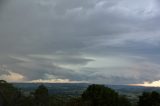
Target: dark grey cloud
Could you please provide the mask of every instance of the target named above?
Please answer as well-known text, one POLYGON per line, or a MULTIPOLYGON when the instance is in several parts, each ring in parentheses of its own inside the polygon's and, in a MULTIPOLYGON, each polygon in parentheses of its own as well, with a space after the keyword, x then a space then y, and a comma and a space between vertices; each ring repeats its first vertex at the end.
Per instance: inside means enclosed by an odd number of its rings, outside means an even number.
POLYGON ((0 4, 1 9, 0 14, 0 64, 7 67, 6 72, 1 66, 0 77, 7 79, 10 75, 12 79, 14 75, 24 81, 43 79, 45 80, 50 79, 67 79, 75 81, 87 81, 97 83, 105 83, 124 84, 158 80, 160 74, 159 70, 159 46, 160 42, 159 19, 159 0, 148 0, 134 1, 122 0, 118 1, 114 0, 63 0, 7 0, 9 1, 0 4))

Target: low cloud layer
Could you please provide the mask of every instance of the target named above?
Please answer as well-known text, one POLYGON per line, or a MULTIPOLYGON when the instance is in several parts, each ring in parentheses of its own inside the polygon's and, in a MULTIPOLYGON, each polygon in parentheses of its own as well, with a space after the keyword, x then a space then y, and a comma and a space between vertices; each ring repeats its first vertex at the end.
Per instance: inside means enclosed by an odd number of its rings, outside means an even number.
POLYGON ((117 84, 125 84, 142 83, 146 81, 152 81, 159 80, 160 72, 159 70, 160 66, 160 61, 158 60, 160 52, 160 32, 159 30, 160 4, 158 0, 137 0, 133 1, 123 0, 67 0, 10 0, 6 1, 1 0, 0 3, 0 72, 0 78, 10 81, 51 81, 55 82, 57 81, 80 82, 100 83, 117 84))

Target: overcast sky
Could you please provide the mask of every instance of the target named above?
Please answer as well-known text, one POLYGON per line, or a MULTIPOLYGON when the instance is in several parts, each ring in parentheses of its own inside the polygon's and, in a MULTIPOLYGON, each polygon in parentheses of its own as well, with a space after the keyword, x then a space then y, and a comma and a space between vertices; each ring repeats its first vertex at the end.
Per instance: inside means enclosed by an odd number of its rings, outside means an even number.
POLYGON ((148 81, 150 82, 160 80, 160 24, 160 4, 159 0, 0 0, 0 79, 2 79, 13 82, 19 82, 30 81, 35 82, 39 81, 58 82, 87 82, 94 83, 117 84, 131 84, 142 83, 148 81))

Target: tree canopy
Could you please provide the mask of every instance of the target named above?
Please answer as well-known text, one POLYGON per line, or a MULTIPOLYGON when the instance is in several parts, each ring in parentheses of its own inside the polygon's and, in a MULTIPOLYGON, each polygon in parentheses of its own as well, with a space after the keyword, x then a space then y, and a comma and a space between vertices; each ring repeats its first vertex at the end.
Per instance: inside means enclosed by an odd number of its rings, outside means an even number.
POLYGON ((6 106, 11 106, 12 105, 13 106, 13 101, 14 103, 17 99, 19 95, 17 94, 19 94, 17 89, 11 84, 10 84, 3 80, 0 80, 0 92, 1 98, 6 106))
POLYGON ((154 91, 152 92, 148 93, 150 92, 143 92, 143 93, 139 98, 138 106, 160 106, 160 94, 154 91))
POLYGON ((115 91, 114 90, 103 85, 98 85, 95 84, 91 85, 85 90, 81 96, 82 97, 78 99, 78 98, 73 100, 72 105, 70 102, 70 106, 131 106, 130 102, 129 101, 125 96, 121 96, 115 91))
POLYGON ((49 97, 48 90, 44 85, 40 85, 35 91, 34 95, 36 104, 38 106, 48 106, 49 97))
POLYGON ((118 101, 118 93, 117 93, 113 90, 109 88, 104 86, 105 85, 98 85, 92 84, 94 85, 90 85, 87 89, 82 95, 82 99, 85 101, 87 101, 93 105, 91 106, 100 106, 107 105, 116 106, 116 104, 118 101))
POLYGON ((126 96, 118 94, 116 91, 104 85, 100 85, 96 84, 89 85, 87 89, 83 91, 83 93, 78 97, 71 97, 71 99, 69 99, 65 97, 64 98, 56 95, 49 95, 48 89, 43 84, 38 86, 33 92, 28 95, 25 95, 23 91, 14 87, 13 85, 3 80, 0 80, 0 106, 160 106, 160 95, 159 93, 154 91, 152 92, 143 92, 141 96, 139 96, 139 99, 136 105, 131 105, 130 101, 126 96))

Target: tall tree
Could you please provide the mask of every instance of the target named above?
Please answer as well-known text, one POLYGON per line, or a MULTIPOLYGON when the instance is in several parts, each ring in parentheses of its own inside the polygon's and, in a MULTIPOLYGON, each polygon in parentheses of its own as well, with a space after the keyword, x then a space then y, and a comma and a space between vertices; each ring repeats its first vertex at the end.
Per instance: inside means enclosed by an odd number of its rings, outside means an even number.
POLYGON ((7 81, 1 80, 0 81, 0 93, 1 99, 2 99, 4 104, 6 105, 4 106, 18 106, 20 103, 21 98, 23 97, 21 92, 11 84, 6 82, 7 81))
POLYGON ((98 85, 92 84, 94 85, 90 85, 87 89, 82 95, 82 99, 85 100, 89 101, 87 102, 93 105, 91 106, 99 106, 99 105, 101 106, 105 104, 108 105, 116 106, 116 104, 118 101, 118 94, 113 90, 109 88, 104 86, 105 85, 98 85))
POLYGON ((44 85, 40 85, 35 91, 34 95, 36 104, 36 106, 48 106, 49 98, 48 90, 44 85))
POLYGON ((150 93, 148 92, 143 92, 143 93, 139 98, 138 106, 160 106, 160 94, 154 91, 150 93))

